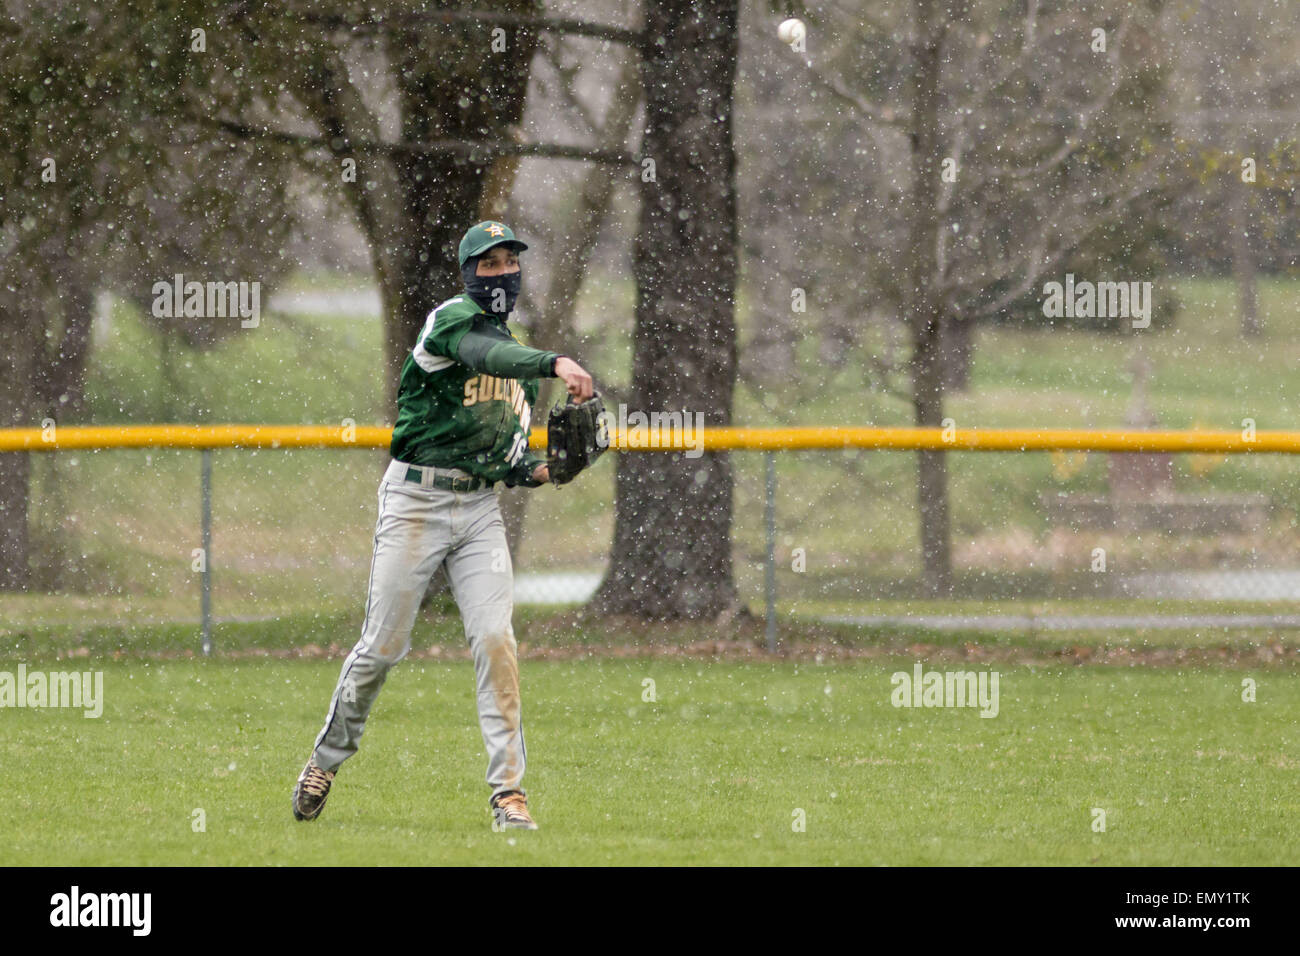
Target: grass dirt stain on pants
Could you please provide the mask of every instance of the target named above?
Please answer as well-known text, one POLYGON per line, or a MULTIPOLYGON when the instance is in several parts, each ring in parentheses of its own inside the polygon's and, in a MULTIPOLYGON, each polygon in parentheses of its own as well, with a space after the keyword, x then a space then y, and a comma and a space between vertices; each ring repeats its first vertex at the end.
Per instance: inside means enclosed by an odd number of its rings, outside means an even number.
POLYGON ((345 660, 324 727, 316 741, 312 758, 319 767, 333 772, 358 749, 366 720, 391 667, 407 654, 420 602, 436 569, 443 564, 462 618, 475 665, 478 718, 488 758, 487 780, 495 794, 520 789, 525 765, 516 645, 511 622, 513 606, 513 573, 497 496, 489 486, 474 492, 453 492, 405 480, 407 464, 392 461, 378 491, 379 509, 362 635, 345 660))

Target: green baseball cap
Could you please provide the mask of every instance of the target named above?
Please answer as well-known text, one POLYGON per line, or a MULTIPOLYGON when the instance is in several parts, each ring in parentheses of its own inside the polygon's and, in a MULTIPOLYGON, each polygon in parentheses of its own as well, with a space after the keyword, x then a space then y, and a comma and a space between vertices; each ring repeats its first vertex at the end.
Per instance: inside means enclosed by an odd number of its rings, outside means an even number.
POLYGON ((497 245, 505 245, 516 252, 529 248, 526 244, 516 239, 512 230, 503 224, 495 221, 484 221, 473 226, 466 232, 459 245, 459 262, 462 268, 469 259, 480 254, 497 245))

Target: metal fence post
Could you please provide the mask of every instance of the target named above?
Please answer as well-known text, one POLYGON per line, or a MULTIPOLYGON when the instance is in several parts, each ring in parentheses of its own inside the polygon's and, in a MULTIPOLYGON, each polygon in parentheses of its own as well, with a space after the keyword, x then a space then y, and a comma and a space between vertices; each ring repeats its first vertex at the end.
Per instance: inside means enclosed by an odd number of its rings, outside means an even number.
POLYGON ((776 651, 775 579, 775 493, 776 489, 775 452, 769 451, 765 454, 766 472, 766 499, 765 512, 766 534, 766 566, 765 581, 766 603, 766 630, 767 646, 770 653, 776 651))
POLYGON ((201 608, 202 652, 205 656, 210 655, 212 649, 211 594, 211 450, 206 448, 201 451, 201 543, 203 560, 201 575, 201 608))

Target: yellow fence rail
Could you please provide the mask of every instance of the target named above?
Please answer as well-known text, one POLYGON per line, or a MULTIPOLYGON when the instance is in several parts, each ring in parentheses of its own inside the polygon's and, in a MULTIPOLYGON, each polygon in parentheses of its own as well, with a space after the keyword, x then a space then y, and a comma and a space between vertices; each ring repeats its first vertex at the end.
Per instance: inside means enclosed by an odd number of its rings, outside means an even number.
MULTIPOLYGON (((994 451, 1049 451, 1058 450, 1190 453, 1300 453, 1300 431, 1143 431, 1133 430, 826 427, 717 427, 671 431, 646 428, 611 433, 612 450, 672 451, 677 450, 729 451, 823 450, 845 448, 911 450, 994 451)), ((233 448, 388 448, 392 427, 353 425, 175 425, 59 426, 47 428, 0 429, 0 452, 84 449, 169 448, 202 449, 233 448)), ((545 428, 532 430, 529 445, 538 449, 546 446, 545 428)))

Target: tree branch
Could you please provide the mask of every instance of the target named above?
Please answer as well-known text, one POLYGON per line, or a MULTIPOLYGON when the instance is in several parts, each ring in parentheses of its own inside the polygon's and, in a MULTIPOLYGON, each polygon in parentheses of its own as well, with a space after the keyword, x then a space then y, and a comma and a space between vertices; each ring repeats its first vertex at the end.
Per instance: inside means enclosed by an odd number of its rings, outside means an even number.
POLYGON ((560 63, 558 45, 543 41, 541 45, 543 57, 560 78, 560 91, 566 103, 578 113, 586 128, 586 132, 593 134, 599 129, 599 123, 589 108, 579 98, 574 87, 574 77, 579 67, 566 67, 560 63))
POLYGON ((482 23, 529 28, 537 31, 576 35, 619 43, 640 51, 645 47, 646 37, 643 31, 569 18, 545 18, 519 14, 465 10, 445 10, 403 13, 366 20, 351 20, 343 16, 281 10, 277 15, 330 29, 345 30, 354 35, 372 35, 424 25, 448 25, 454 23, 482 23))
MULTIPOLYGON (((343 142, 347 150, 354 153, 405 157, 444 153, 484 160, 505 155, 528 155, 548 158, 576 160, 637 167, 638 159, 629 153, 567 144, 497 142, 462 139, 451 139, 405 143, 376 142, 371 140, 348 138, 343 142)), ((270 141, 292 146, 338 150, 329 138, 311 134, 302 134, 209 117, 191 117, 196 123, 222 129, 242 139, 270 141)))
POLYGON ((877 125, 887 126, 902 130, 908 128, 909 120, 908 114, 898 113, 888 107, 878 107, 847 89, 838 79, 825 76, 815 68, 809 67, 808 73, 817 83, 854 108, 862 118, 877 125))

